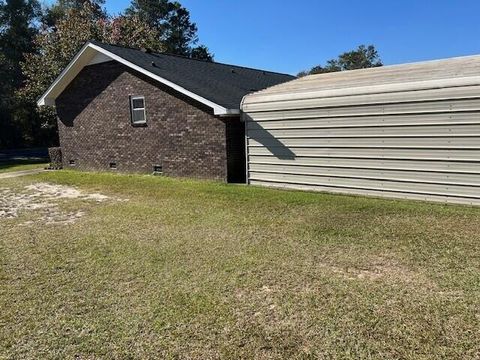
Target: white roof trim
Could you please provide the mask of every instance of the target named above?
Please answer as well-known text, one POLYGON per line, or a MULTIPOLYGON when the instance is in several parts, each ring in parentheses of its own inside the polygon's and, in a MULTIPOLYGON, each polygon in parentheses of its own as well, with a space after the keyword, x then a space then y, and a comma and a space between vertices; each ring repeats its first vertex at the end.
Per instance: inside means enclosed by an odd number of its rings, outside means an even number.
MULTIPOLYGON (((65 77, 73 67, 77 61, 86 51, 90 44, 91 43, 86 43, 75 56, 66 67, 55 80, 41 97, 37 101, 37 106, 51 105, 55 105, 55 101, 56 97, 48 97, 59 84, 61 80, 65 78, 65 77)), ((63 91, 66 86, 61 90, 63 91)), ((75 75, 79 74, 77 72, 75 75)))
POLYGON ((215 115, 225 116, 238 115, 241 111, 238 109, 229 109, 215 103, 178 85, 126 60, 119 56, 91 43, 87 43, 82 48, 37 102, 37 106, 54 105, 57 97, 66 87, 80 71, 84 66, 88 65, 97 54, 100 53, 127 66, 132 69, 141 73, 189 97, 213 109, 215 115), (83 57, 86 62, 82 66, 81 58, 83 57))
POLYGON ((89 63, 88 65, 92 65, 107 62, 113 60, 108 56, 102 53, 97 53, 92 59, 89 63))

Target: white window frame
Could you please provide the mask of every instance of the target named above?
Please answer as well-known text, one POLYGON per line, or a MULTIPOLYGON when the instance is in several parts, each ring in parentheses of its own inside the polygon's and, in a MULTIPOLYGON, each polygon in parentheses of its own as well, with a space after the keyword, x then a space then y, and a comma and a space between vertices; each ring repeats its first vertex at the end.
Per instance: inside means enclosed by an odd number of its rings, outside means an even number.
POLYGON ((146 97, 138 95, 140 96, 130 96, 130 114, 131 124, 134 125, 144 125, 147 123, 146 112, 146 105, 145 98, 146 97), (134 118, 134 111, 140 111, 138 110, 143 110, 144 120, 140 121, 135 121, 134 118), (143 100, 143 108, 134 108, 134 100, 143 100))

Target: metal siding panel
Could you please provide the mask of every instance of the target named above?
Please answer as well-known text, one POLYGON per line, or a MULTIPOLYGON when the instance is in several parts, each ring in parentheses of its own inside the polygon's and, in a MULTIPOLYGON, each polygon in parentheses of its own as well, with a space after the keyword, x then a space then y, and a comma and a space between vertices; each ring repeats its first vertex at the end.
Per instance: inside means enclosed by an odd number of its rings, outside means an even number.
POLYGON ((402 136, 406 137, 411 136, 448 135, 452 136, 452 132, 455 136, 464 135, 466 136, 474 134, 480 135, 480 124, 459 125, 439 125, 417 126, 385 126, 342 128, 323 128, 317 129, 313 128, 303 129, 294 129, 290 128, 282 129, 273 129, 269 130, 263 129, 249 129, 249 137, 254 139, 267 138, 273 136, 278 139, 301 137, 362 137, 385 136, 402 136))
POLYGON ((417 103, 432 101, 437 101, 461 99, 478 99, 480 91, 480 86, 465 87, 429 90, 366 95, 358 95, 324 98, 311 98, 274 101, 261 102, 257 103, 247 103, 243 105, 243 110, 249 112, 275 110, 306 109, 309 108, 322 108, 348 106, 382 104, 398 104, 410 102, 417 103))
POLYGON ((275 119, 251 121, 247 122, 248 129, 254 130, 259 129, 273 130, 274 129, 330 128, 374 127, 391 126, 414 126, 464 124, 480 124, 480 112, 449 113, 434 113, 407 115, 388 115, 366 116, 327 118, 320 117, 307 119, 275 119))
POLYGON ((326 187, 317 185, 306 185, 281 183, 252 180, 250 184, 254 186, 260 186, 278 188, 289 190, 318 191, 338 194, 351 195, 363 195, 383 198, 416 200, 447 203, 455 204, 480 205, 480 200, 460 197, 431 195, 413 194, 407 194, 399 192, 379 191, 356 189, 337 188, 333 186, 326 187))
POLYGON ((287 159, 303 157, 309 157, 314 158, 318 157, 339 158, 350 158, 355 159, 359 158, 380 159, 401 159, 424 160, 464 161, 480 161, 480 150, 452 149, 403 149, 387 148, 383 149, 377 148, 356 148, 353 152, 351 148, 321 148, 281 147, 277 148, 253 147, 249 147, 249 155, 265 155, 277 157, 281 159, 287 159), (275 155, 271 152, 275 150, 275 155), (291 156, 292 152, 295 156, 291 156))
POLYGON ((299 119, 318 118, 322 117, 331 118, 353 116, 353 117, 377 115, 413 114, 450 113, 480 111, 480 99, 469 99, 434 101, 415 103, 389 104, 363 105, 344 107, 301 109, 285 110, 275 109, 270 111, 254 112, 248 112, 245 117, 247 121, 272 120, 299 119))
POLYGON ((393 181, 430 183, 435 184, 467 185, 476 186, 480 186, 480 172, 475 174, 470 174, 450 172, 436 172, 416 170, 402 170, 375 168, 376 169, 368 169, 356 167, 349 168, 333 167, 315 167, 283 165, 259 164, 250 164, 249 170, 253 173, 274 174, 282 174, 301 175, 325 177, 341 177, 355 179, 373 179, 393 181))
POLYGON ((331 147, 358 148, 400 148, 404 149, 408 148, 423 149, 455 149, 480 149, 479 135, 475 134, 470 137, 463 136, 459 137, 447 136, 435 137, 431 136, 411 137, 366 137, 328 138, 308 138, 278 139, 274 137, 255 139, 249 138, 248 141, 250 147, 266 147, 270 149, 285 147, 299 147, 308 148, 331 147))
POLYGON ((409 85, 397 84, 397 90, 388 88, 392 87, 392 84, 381 86, 385 91, 381 90, 378 85, 360 88, 355 88, 335 89, 324 91, 307 91, 295 93, 290 92, 283 94, 259 94, 255 97, 251 97, 250 101, 244 104, 245 110, 269 107, 280 108, 294 104, 299 104, 299 108, 307 108, 314 100, 314 107, 345 106, 370 103, 393 103, 415 101, 424 101, 440 99, 445 99, 478 97, 480 87, 478 85, 480 78, 477 77, 473 78, 467 78, 467 84, 460 86, 441 88, 434 86, 430 88, 422 88, 421 86, 416 89, 403 89, 409 85))
POLYGON ((282 159, 272 156, 253 155, 249 154, 249 164, 293 166, 318 167, 332 167, 362 169, 384 169, 414 171, 422 171, 426 169, 433 172, 443 172, 480 174, 480 162, 463 162, 446 160, 440 161, 432 161, 420 159, 396 160, 392 160, 375 158, 371 159, 331 157, 297 157, 294 159, 282 159))
MULTIPOLYGON (((440 101, 411 102, 390 104, 343 106, 324 108, 281 110, 282 105, 271 111, 246 113, 249 184, 290 188, 449 202, 480 205, 480 99, 448 99, 440 101)), ((322 105, 320 99, 311 99, 312 103, 299 106, 322 105)), ((472 93, 461 93, 466 96, 478 96, 473 86, 472 93)), ((406 98, 411 99, 416 94, 402 95, 401 101, 406 98)), ((442 96, 450 92, 442 89, 442 96)), ((458 94, 457 90, 452 90, 452 94, 458 94)), ((437 96, 433 91, 429 96, 437 96)))
POLYGON ((358 177, 354 178, 332 177, 321 177, 308 175, 294 174, 268 174, 255 172, 250 170, 250 176, 251 180, 306 185, 315 185, 341 187, 352 189, 359 189, 388 191, 420 194, 427 195, 441 195, 461 197, 466 197, 480 199, 480 186, 467 186, 436 184, 432 184, 385 180, 369 179, 365 179, 358 177))

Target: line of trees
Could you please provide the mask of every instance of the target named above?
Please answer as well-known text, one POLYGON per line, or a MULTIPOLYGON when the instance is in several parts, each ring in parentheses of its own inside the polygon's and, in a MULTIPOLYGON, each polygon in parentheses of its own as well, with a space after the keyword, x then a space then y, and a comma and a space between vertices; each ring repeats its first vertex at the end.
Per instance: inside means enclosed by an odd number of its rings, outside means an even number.
MULTIPOLYGON (((53 146, 58 141, 55 110, 50 107, 37 108, 36 101, 54 80, 85 42, 92 39, 112 44, 133 47, 144 47, 213 62, 213 56, 207 47, 198 43, 197 26, 190 18, 188 10, 175 0, 133 0, 128 8, 119 15, 109 15, 104 7, 104 0, 59 0, 48 6, 41 6, 38 0, 0 0, 0 148, 32 147, 37 146, 53 146)), ((328 61, 325 66, 316 66, 308 70, 300 72, 297 76, 380 66, 382 63, 374 46, 362 46, 355 50, 341 54, 338 58, 328 61)))
POLYGON ((110 15, 104 8, 104 0, 57 0, 53 5, 42 7, 37 0, 0 0, 0 148, 25 147, 55 145, 57 140, 55 110, 49 107, 37 108, 36 101, 62 70, 85 42, 92 39, 109 43, 132 47, 147 47, 157 51, 163 51, 194 58, 213 61, 213 56, 205 45, 198 45, 197 26, 191 21, 189 11, 176 1, 164 0, 133 0, 129 7, 120 15, 110 15))
POLYGON ((377 51, 373 45, 360 45, 357 49, 347 52, 341 54, 335 59, 328 60, 325 66, 319 65, 315 66, 308 70, 302 71, 296 75, 300 77, 308 75, 351 70, 366 68, 378 67, 383 66, 383 64, 377 51))

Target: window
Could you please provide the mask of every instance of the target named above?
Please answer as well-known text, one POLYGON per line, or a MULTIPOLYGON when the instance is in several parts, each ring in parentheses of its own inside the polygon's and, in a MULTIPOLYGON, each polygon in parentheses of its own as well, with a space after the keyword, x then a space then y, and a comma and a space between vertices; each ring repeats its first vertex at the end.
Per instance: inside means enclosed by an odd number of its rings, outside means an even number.
POLYGON ((130 98, 131 120, 132 124, 136 125, 141 124, 146 124, 145 103, 145 98, 142 96, 131 96, 130 98))

